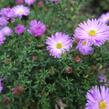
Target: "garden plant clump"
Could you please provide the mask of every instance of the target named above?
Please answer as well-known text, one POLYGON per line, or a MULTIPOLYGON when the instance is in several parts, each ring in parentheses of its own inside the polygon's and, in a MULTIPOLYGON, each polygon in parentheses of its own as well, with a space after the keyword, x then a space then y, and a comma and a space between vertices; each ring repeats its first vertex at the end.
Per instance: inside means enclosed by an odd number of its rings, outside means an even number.
POLYGON ((109 80, 108 82, 109 74, 109 33, 109 7, 107 6, 108 0, 99 0, 99 4, 97 0, 1 0, 0 3, 0 96, 0 109, 109 109, 109 80))

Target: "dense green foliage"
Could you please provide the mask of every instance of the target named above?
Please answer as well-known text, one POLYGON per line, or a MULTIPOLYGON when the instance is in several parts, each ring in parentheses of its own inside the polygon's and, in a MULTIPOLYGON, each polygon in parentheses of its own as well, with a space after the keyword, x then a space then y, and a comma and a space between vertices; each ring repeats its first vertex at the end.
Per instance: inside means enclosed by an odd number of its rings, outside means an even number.
MULTIPOLYGON (((26 32, 22 36, 18 36, 14 33, 13 36, 7 38, 6 42, 0 47, 0 76, 4 78, 3 82, 4 84, 4 89, 0 97, 0 109, 55 109, 55 106, 60 99, 63 103, 67 105, 65 109, 84 109, 86 101, 85 100, 85 95, 88 89, 93 85, 99 84, 97 81, 97 76, 101 71, 105 69, 108 74, 108 69, 109 55, 108 48, 109 44, 107 42, 104 46, 96 48, 94 54, 87 56, 82 56, 79 52, 75 50, 75 43, 71 51, 60 59, 55 59, 52 57, 50 57, 46 49, 45 42, 46 38, 57 31, 61 31, 66 33, 73 37, 74 30, 80 22, 88 18, 97 17, 101 12, 108 11, 109 9, 107 5, 108 0, 101 1, 98 5, 94 4, 98 1, 96 0, 63 0, 57 5, 44 3, 43 7, 39 8, 37 5, 37 0, 36 2, 32 8, 31 7, 31 12, 28 18, 25 18, 25 20, 21 20, 17 19, 16 23, 10 23, 10 27, 14 29, 15 25, 19 23, 23 23, 27 28, 29 23, 31 19, 38 19, 44 22, 47 26, 47 30, 45 34, 40 38, 35 38, 26 32), (17 96, 12 93, 11 89, 18 85, 25 87, 23 93, 17 96), (75 58, 78 56, 80 57, 80 62, 77 62, 75 58), (8 103, 4 102, 4 98, 6 99, 8 96, 8 103), (69 66, 72 70, 69 74, 69 66), (101 11, 101 7, 103 7, 101 11)), ((14 6, 15 4, 14 0, 0 0, 0 7, 10 6, 14 6)))

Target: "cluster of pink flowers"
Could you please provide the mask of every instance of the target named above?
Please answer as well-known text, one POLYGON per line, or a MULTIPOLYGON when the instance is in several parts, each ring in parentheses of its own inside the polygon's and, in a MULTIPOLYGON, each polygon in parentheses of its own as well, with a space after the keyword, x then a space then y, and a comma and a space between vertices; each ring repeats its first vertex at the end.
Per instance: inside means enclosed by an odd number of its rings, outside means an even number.
MULTIPOLYGON (((61 54, 66 54, 66 52, 70 51, 71 47, 72 47, 73 41, 72 39, 77 42, 77 46, 76 48, 81 54, 86 55, 92 54, 94 51, 94 46, 100 46, 104 44, 108 39, 109 41, 109 28, 108 24, 109 18, 109 13, 105 13, 107 14, 103 14, 99 19, 88 19, 88 20, 81 23, 78 26, 75 30, 74 33, 74 38, 72 38, 68 35, 65 33, 61 32, 57 32, 49 37, 48 37, 46 41, 47 49, 48 50, 50 55, 56 58, 59 58, 63 55, 61 54)), ((28 16, 30 13, 30 7, 27 7, 33 5, 35 2, 35 0, 16 0, 17 5, 11 8, 7 7, 0 10, 0 44, 1 46, 4 42, 6 38, 5 36, 11 36, 13 31, 19 36, 21 35, 27 30, 30 34, 31 35, 35 37, 42 37, 46 30, 47 29, 45 24, 42 22, 36 19, 31 20, 29 24, 29 27, 27 28, 22 24, 17 24, 14 30, 12 30, 9 26, 8 28, 8 24, 11 20, 11 22, 15 22, 16 18, 22 19, 24 15, 25 16, 28 16), (28 6, 23 5, 22 3, 24 3, 28 5, 28 6)), ((55 3, 59 3, 60 0, 46 0, 46 2, 47 2, 51 1, 55 3)))
MULTIPOLYGON (((100 19, 88 19, 88 20, 84 22, 79 24, 79 26, 75 29, 74 36, 75 40, 79 40, 78 43, 77 47, 76 47, 80 52, 81 54, 86 55, 92 54, 94 50, 93 46, 100 46, 104 44, 108 39, 109 41, 109 26, 103 21, 101 21, 101 17, 100 19)), ((103 20, 103 17, 102 18, 103 20)))

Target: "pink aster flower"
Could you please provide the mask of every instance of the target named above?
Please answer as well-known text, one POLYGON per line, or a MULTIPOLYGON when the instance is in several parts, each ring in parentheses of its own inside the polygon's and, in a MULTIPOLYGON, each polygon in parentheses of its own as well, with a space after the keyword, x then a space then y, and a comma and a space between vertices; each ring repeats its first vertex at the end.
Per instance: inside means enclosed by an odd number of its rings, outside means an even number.
POLYGON ((3 27, 7 25, 8 23, 8 22, 5 17, 0 17, 0 27, 3 27))
POLYGON ((35 1, 36 0, 25 0, 25 3, 29 5, 33 5, 35 1))
POLYGON ((47 46, 47 50, 49 51, 50 55, 54 56, 56 58, 60 58, 62 54, 68 51, 69 51, 72 46, 72 40, 69 36, 64 33, 60 32, 56 32, 55 34, 50 37, 49 36, 46 42, 47 46))
POLYGON ((80 39, 84 40, 84 39, 88 40, 93 44, 96 46, 101 46, 99 45, 105 44, 103 43, 107 40, 109 40, 109 27, 103 23, 98 20, 94 19, 90 20, 88 20, 85 22, 79 24, 79 27, 76 28, 74 35, 75 39, 80 39))
POLYGON ((15 29, 15 33, 19 35, 24 33, 25 29, 24 25, 20 24, 18 24, 15 29))
POLYGON ((90 43, 88 40, 80 40, 76 48, 77 49, 78 49, 81 54, 86 55, 92 54, 94 50, 92 47, 91 41, 90 43))
POLYGON ((15 17, 15 14, 12 8, 6 7, 8 8, 4 8, 0 10, 0 15, 7 18, 7 20, 11 19, 15 17))
POLYGON ((4 43, 5 39, 5 38, 4 34, 0 31, 0 45, 2 45, 4 43))
POLYGON ((11 36, 13 31, 12 30, 10 27, 7 26, 1 29, 1 30, 5 37, 6 36, 11 36))
POLYGON ((107 24, 109 23, 109 12, 108 12, 104 14, 102 14, 99 18, 99 20, 104 23, 107 24))
POLYGON ((21 18, 23 17, 21 16, 28 16, 30 12, 30 9, 27 7, 22 5, 18 5, 14 7, 13 6, 14 13, 15 11, 15 16, 21 18))
POLYGON ((29 26, 30 26, 28 30, 29 33, 36 37, 39 37, 43 35, 46 30, 46 28, 45 24, 40 21, 34 20, 31 21, 29 26))
POLYGON ((109 88, 108 88, 104 86, 99 86, 101 87, 96 86, 94 87, 93 87, 88 91, 86 96, 87 100, 86 108, 84 109, 109 109, 109 88))

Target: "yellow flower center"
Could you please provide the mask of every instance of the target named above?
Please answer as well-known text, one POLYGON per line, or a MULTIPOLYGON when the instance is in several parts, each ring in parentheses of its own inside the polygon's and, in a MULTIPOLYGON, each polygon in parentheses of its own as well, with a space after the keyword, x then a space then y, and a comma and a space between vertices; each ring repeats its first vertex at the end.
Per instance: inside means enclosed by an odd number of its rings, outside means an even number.
POLYGON ((96 34, 96 30, 91 30, 87 33, 91 36, 95 36, 96 34))
POLYGON ((19 14, 23 14, 23 10, 19 10, 18 13, 19 14))
POLYGON ((107 109, 107 105, 105 101, 100 101, 99 105, 99 109, 107 109))
POLYGON ((59 41, 56 45, 57 50, 58 49, 61 49, 62 47, 62 43, 60 42, 59 41))
POLYGON ((83 41, 82 42, 83 47, 85 45, 86 45, 87 42, 85 40, 83 41))

